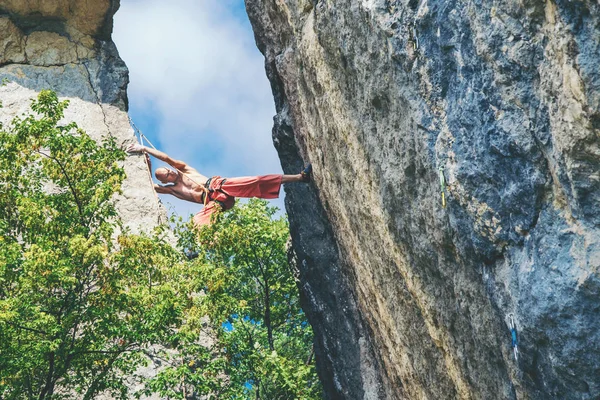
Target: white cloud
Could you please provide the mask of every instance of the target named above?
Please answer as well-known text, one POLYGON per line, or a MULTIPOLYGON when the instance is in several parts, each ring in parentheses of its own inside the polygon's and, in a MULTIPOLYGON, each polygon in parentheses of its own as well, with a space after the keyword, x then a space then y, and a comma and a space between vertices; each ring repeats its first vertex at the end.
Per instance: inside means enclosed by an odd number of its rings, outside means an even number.
MULTIPOLYGON (((281 168, 271 140, 272 117, 275 112, 269 84, 264 71, 264 59, 257 49, 249 23, 240 19, 242 1, 220 0, 172 0, 168 2, 161 0, 121 0, 121 6, 115 17, 113 37, 121 56, 130 70, 130 83, 128 93, 131 108, 147 108, 158 125, 157 132, 161 150, 194 166, 207 176, 214 175, 228 176, 279 173, 281 168)), ((282 208, 284 203, 280 200, 276 205, 282 208)))

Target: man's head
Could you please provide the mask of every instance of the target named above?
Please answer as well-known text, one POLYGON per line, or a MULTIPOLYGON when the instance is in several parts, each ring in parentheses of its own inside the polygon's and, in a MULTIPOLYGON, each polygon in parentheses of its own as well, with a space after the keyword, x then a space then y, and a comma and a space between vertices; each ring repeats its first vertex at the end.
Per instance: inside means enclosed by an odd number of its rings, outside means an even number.
POLYGON ((167 168, 161 167, 162 168, 157 168, 155 172, 155 175, 158 180, 164 184, 165 183, 172 183, 176 181, 178 174, 176 171, 171 170, 167 168))

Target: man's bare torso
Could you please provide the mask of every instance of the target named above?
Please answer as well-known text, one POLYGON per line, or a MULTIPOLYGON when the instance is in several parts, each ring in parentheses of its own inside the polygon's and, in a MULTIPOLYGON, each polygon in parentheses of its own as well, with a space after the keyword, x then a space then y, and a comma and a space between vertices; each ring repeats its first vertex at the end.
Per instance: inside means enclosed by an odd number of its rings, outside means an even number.
POLYGON ((203 188, 208 178, 195 171, 189 172, 189 171, 184 174, 178 171, 178 179, 171 185, 167 186, 173 195, 180 199, 202 204, 203 200, 202 195, 204 192, 203 188))

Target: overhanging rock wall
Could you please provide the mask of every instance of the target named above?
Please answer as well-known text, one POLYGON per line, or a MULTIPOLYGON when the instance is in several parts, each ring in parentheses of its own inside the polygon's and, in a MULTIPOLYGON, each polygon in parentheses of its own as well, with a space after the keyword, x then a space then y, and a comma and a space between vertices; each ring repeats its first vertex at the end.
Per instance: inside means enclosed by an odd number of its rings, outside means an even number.
POLYGON ((286 173, 298 173, 303 159, 314 164, 314 186, 286 188, 286 202, 301 279, 300 287, 306 312, 315 330, 318 366, 329 399, 594 399, 600 397, 600 95, 600 6, 597 1, 360 0, 245 0, 273 91, 277 110, 273 136, 286 173), (517 322, 520 355, 517 361, 513 355, 508 323, 511 313, 517 322), (447 181, 447 208, 442 208, 438 170, 442 167, 447 181))
MULTIPOLYGON (((98 140, 104 136, 111 135, 124 145, 135 140, 127 116, 127 97, 128 71, 111 39, 113 16, 119 6, 119 0, 2 0, 0 4, 0 80, 6 80, 6 84, 0 87, 0 98, 4 106, 0 110, 0 121, 7 126, 14 117, 30 110, 31 99, 35 98, 41 89, 51 89, 56 91, 60 98, 69 100, 70 104, 65 113, 65 121, 74 121, 91 136, 98 140)), ((164 219, 165 215, 150 184, 146 165, 140 156, 127 158, 124 166, 127 178, 123 185, 123 194, 117 198, 117 207, 126 225, 136 232, 143 230, 148 231, 164 219)))

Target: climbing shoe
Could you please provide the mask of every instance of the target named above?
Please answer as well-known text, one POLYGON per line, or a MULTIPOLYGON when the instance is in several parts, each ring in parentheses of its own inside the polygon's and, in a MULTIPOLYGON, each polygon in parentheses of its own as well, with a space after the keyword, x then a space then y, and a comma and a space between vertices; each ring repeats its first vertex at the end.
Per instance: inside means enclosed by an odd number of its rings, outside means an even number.
POLYGON ((312 169, 312 165, 310 163, 301 171, 302 181, 305 182, 310 182, 311 178, 312 169))

